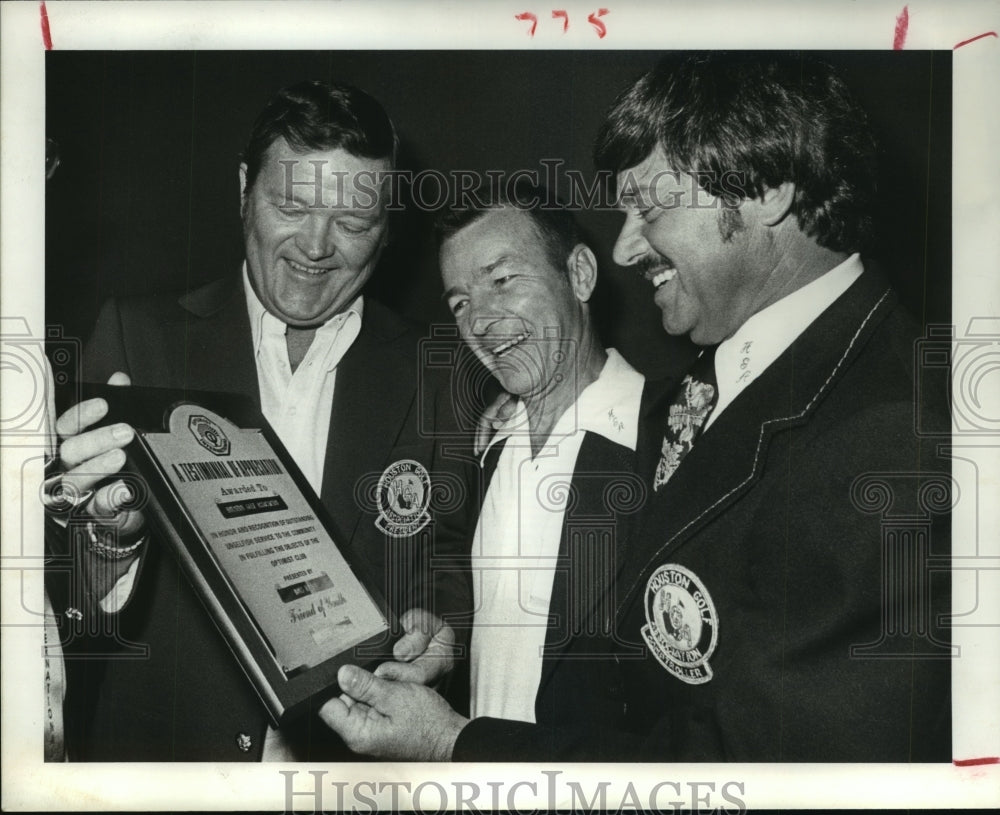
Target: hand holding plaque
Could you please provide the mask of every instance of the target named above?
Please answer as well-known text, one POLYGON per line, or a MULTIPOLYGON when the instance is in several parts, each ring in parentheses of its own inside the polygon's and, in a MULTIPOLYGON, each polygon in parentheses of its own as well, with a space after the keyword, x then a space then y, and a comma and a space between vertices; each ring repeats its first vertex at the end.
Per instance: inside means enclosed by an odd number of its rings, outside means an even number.
POLYGON ((363 584, 335 541, 334 523, 263 416, 245 400, 230 395, 135 388, 120 390, 105 388, 100 392, 110 403, 109 417, 124 418, 135 428, 135 441, 126 448, 130 466, 142 476, 149 489, 148 513, 158 536, 170 544, 184 571, 277 724, 307 708, 313 700, 337 692, 336 671, 342 664, 370 662, 374 645, 390 656, 392 617, 381 597, 363 584))

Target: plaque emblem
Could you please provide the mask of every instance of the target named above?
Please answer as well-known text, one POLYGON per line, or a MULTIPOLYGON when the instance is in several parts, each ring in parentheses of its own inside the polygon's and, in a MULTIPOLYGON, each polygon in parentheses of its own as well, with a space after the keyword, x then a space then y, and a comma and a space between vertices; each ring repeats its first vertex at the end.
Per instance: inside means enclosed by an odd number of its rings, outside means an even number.
POLYGON ((200 445, 216 456, 227 456, 230 452, 230 442, 221 427, 205 415, 193 414, 189 416, 188 427, 193 436, 200 445))
POLYGON ((417 461, 407 459, 395 462, 383 472, 379 480, 377 492, 378 517, 374 526, 391 537, 400 538, 415 534, 429 522, 430 516, 427 510, 430 501, 431 483, 427 470, 417 461))
POLYGON ((699 578, 687 568, 676 564, 665 564, 656 570, 647 583, 645 599, 646 623, 641 633, 652 654, 669 673, 687 684, 704 684, 713 678, 709 660, 716 647, 718 635, 718 617, 712 598, 699 578))

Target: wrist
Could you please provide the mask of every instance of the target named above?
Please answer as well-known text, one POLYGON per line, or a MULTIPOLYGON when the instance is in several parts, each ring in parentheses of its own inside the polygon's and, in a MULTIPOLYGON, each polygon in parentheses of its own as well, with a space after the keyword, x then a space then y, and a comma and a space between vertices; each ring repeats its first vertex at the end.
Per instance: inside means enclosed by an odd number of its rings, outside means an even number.
POLYGON ((459 735, 470 720, 453 712, 446 727, 442 727, 436 740, 432 758, 435 761, 451 761, 459 735))

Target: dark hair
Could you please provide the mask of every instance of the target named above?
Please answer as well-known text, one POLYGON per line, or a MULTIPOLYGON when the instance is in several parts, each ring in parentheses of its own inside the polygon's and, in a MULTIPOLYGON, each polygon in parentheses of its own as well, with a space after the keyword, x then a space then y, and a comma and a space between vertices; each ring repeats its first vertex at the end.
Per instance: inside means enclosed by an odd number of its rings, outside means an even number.
POLYGON ((575 217, 568 207, 558 202, 545 187, 535 185, 521 177, 512 184, 481 187, 467 196, 463 196, 461 204, 439 211, 436 218, 436 228, 439 246, 446 240, 492 211, 508 207, 522 211, 529 217, 544 245, 546 256, 555 269, 566 273, 568 258, 578 244, 585 242, 575 217))
POLYGON ((617 173, 641 163, 659 144, 673 170, 691 173, 705 190, 731 204, 756 197, 788 180, 797 188, 791 209, 803 231, 825 247, 839 252, 860 249, 869 238, 872 227, 871 211, 875 195, 875 145, 864 113, 830 65, 796 54, 715 53, 666 58, 622 93, 610 109, 598 135, 594 153, 597 169, 617 173))
POLYGON ((243 158, 247 166, 247 190, 251 189, 260 170, 266 152, 277 139, 284 138, 294 150, 306 151, 341 148, 353 155, 369 158, 389 158, 394 167, 398 148, 398 139, 394 126, 383 108, 372 96, 350 85, 309 80, 281 89, 266 105, 255 120, 243 158))

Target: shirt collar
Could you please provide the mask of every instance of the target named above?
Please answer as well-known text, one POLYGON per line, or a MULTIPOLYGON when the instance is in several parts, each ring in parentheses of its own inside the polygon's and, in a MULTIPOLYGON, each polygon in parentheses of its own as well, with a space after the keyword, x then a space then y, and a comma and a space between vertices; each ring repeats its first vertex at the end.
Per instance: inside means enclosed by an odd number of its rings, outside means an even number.
MULTIPOLYGON (((567 408, 554 427, 546 444, 558 442, 559 438, 570 436, 578 432, 593 432, 632 451, 636 449, 638 424, 641 396, 645 381, 644 376, 637 371, 613 348, 608 348, 606 361, 597 379, 583 390, 574 404, 567 408)), ((521 446, 530 447, 526 409, 522 400, 518 400, 514 413, 496 432, 481 456, 482 463, 492 445, 518 436, 523 442, 521 446)))
MULTIPOLYGON (((284 336, 287 326, 265 308, 256 294, 250 281, 245 261, 242 270, 243 285, 251 327, 253 347, 255 356, 259 353, 262 340, 265 335, 279 335, 284 336)), ((328 319, 318 330, 318 334, 336 333, 351 314, 356 314, 359 319, 363 317, 363 296, 359 295, 346 309, 328 319)))
POLYGON ((718 402, 707 423, 706 428, 722 410, 792 344, 796 338, 854 283, 864 270, 859 255, 855 253, 823 275, 753 315, 729 338, 719 345, 715 358, 715 372, 719 390, 718 402))

